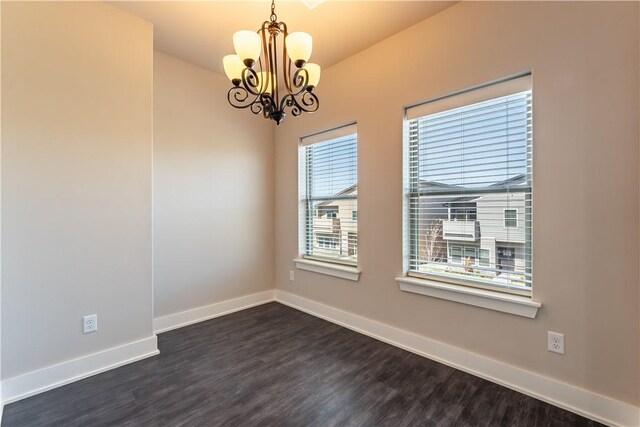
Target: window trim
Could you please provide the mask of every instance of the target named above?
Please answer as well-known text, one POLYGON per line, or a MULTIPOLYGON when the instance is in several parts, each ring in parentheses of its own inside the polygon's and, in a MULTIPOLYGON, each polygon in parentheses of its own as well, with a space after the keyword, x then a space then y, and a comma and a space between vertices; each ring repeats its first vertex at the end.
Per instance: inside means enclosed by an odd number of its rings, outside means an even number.
MULTIPOLYGON (((356 281, 359 279, 360 271, 357 267, 357 251, 356 254, 356 261, 352 262, 342 259, 325 258, 321 256, 312 254, 307 254, 307 246, 308 238, 305 225, 300 222, 303 216, 306 223, 308 214, 307 209, 301 208, 301 185, 307 186, 307 182, 302 182, 302 164, 301 159, 306 148, 311 145, 355 134, 356 136, 356 142, 358 137, 357 122, 354 121, 340 126, 306 135, 299 139, 298 150, 299 173, 298 176, 298 189, 299 216, 298 231, 299 253, 298 257, 293 260, 297 268, 356 281)), ((311 216, 320 215, 321 210, 316 208, 311 216)), ((357 195, 355 196, 341 197, 341 199, 352 199, 357 200, 357 195)), ((358 181, 359 167, 356 171, 356 187, 358 181)), ((335 218, 339 215, 339 208, 335 217, 331 217, 327 216, 327 218, 335 218)), ((339 237, 338 239, 338 246, 342 245, 339 237)), ((356 156, 358 156, 358 152, 356 147, 356 156)))
MULTIPOLYGON (((446 110, 526 91, 532 91, 532 72, 529 70, 509 76, 473 86, 457 91, 405 106, 404 111, 403 140, 403 264, 404 277, 395 278, 398 282, 402 280, 435 283, 439 286, 451 286, 454 292, 458 290, 464 294, 477 290, 500 296, 523 298, 529 301, 533 302, 533 286, 529 287, 526 291, 520 291, 516 288, 504 288, 488 284, 474 283, 472 279, 458 280, 448 277, 426 277, 427 275, 410 270, 411 255, 410 248, 417 244, 412 233, 412 221, 409 214, 411 207, 410 194, 410 176, 411 148, 409 143, 410 137, 410 129, 409 122, 420 117, 446 110), (457 97, 468 100, 458 105, 444 107, 437 110, 431 110, 430 104, 457 97)), ((529 194, 534 193, 532 180, 529 184, 529 194)), ((533 303, 540 309, 541 303, 533 303)), ((479 265, 479 256, 475 265, 479 265)), ((449 209, 447 219, 451 215, 449 209)))
POLYGON ((302 258, 295 258, 293 261, 298 269, 317 273, 353 281, 358 281, 360 276, 361 270, 355 266, 333 262, 328 262, 311 259, 307 257, 302 258))
POLYGON ((530 297, 474 287, 455 284, 438 280, 405 276, 406 277, 395 277, 401 291, 423 295, 497 311, 534 319, 542 305, 541 303, 535 301, 530 297))

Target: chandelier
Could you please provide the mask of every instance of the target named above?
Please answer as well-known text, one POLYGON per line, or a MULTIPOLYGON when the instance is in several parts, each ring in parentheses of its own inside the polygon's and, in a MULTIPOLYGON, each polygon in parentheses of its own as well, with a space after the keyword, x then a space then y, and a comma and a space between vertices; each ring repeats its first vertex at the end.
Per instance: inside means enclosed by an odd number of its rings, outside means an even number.
POLYGON ((233 43, 236 54, 228 55, 223 58, 224 71, 234 86, 228 91, 227 100, 233 107, 243 109, 248 107, 253 114, 263 114, 264 118, 272 119, 279 125, 289 110, 293 116, 298 116, 304 112, 316 112, 319 106, 318 98, 313 92, 319 81, 321 70, 319 65, 308 62, 312 49, 312 36, 303 32, 288 33, 286 23, 277 21, 274 0, 272 0, 270 20, 264 22, 258 31, 242 30, 233 34, 233 43), (282 70, 279 69, 278 46, 278 37, 283 34, 282 53, 282 70))

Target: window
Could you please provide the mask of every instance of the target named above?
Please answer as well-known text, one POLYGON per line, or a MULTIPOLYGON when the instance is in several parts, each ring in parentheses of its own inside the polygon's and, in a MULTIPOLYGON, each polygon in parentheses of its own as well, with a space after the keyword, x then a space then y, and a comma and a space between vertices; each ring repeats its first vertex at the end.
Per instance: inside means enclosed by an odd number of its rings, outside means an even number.
POLYGON ((355 265, 357 260, 357 130, 354 124, 301 139, 299 184, 300 192, 300 251, 303 257, 323 261, 355 265))
POLYGON ((455 206, 450 208, 449 213, 449 219, 456 221, 475 221, 477 218, 477 212, 475 207, 469 207, 455 206))
POLYGON ((316 210, 318 212, 318 216, 320 217, 333 218, 337 218, 338 214, 339 208, 338 206, 325 206, 319 205, 316 210))
POLYGON ((405 233, 408 263, 407 274, 462 285, 474 286, 520 294, 530 294, 532 279, 532 106, 531 77, 527 75, 441 98, 406 109, 405 126, 405 183, 406 193, 405 216, 406 220, 405 233))
POLYGON ((487 268, 490 264, 490 250, 488 249, 480 249, 479 253, 480 257, 479 264, 480 262, 480 266, 487 266, 487 268))
POLYGON ((505 209, 504 212, 504 226, 507 228, 517 228, 517 210, 513 209, 505 209))
POLYGON ((476 248, 474 247, 470 247, 466 246, 464 250, 464 258, 465 256, 464 264, 466 265, 475 265, 476 259, 476 248))
POLYGON ((459 246, 451 246, 451 256, 452 262, 457 263, 461 263, 462 261, 462 248, 459 246))
POLYGON ((449 250, 450 254, 451 262, 454 263, 468 265, 475 265, 477 257, 477 247, 472 245, 451 245, 449 250))

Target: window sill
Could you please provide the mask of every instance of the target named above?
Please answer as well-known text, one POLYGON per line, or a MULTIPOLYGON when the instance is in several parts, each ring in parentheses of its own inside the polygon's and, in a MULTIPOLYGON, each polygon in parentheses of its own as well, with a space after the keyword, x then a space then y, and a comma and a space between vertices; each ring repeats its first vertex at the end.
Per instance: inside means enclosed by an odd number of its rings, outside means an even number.
POLYGON ((303 270, 314 272, 322 274, 341 278, 353 281, 358 281, 361 271, 356 267, 349 266, 311 260, 301 258, 297 258, 293 260, 297 268, 303 270))
POLYGON ((503 293, 489 290, 479 289, 432 280, 409 277, 398 277, 396 279, 402 291, 410 292, 484 308, 530 318, 535 318, 541 305, 527 297, 503 293))

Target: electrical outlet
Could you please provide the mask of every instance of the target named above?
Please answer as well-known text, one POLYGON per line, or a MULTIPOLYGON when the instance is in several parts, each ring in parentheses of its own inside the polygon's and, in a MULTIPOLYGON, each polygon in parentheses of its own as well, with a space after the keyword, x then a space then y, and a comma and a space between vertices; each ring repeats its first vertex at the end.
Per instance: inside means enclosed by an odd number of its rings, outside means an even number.
POLYGON ((97 315, 98 314, 91 314, 93 315, 83 316, 84 334, 85 334, 94 332, 98 330, 97 315))
POLYGON ((295 271, 291 270, 289 276, 290 281, 294 281, 294 272, 295 271))
POLYGON ((556 353, 563 354, 565 353, 564 344, 564 334, 559 333, 550 331, 548 331, 548 351, 556 353))

